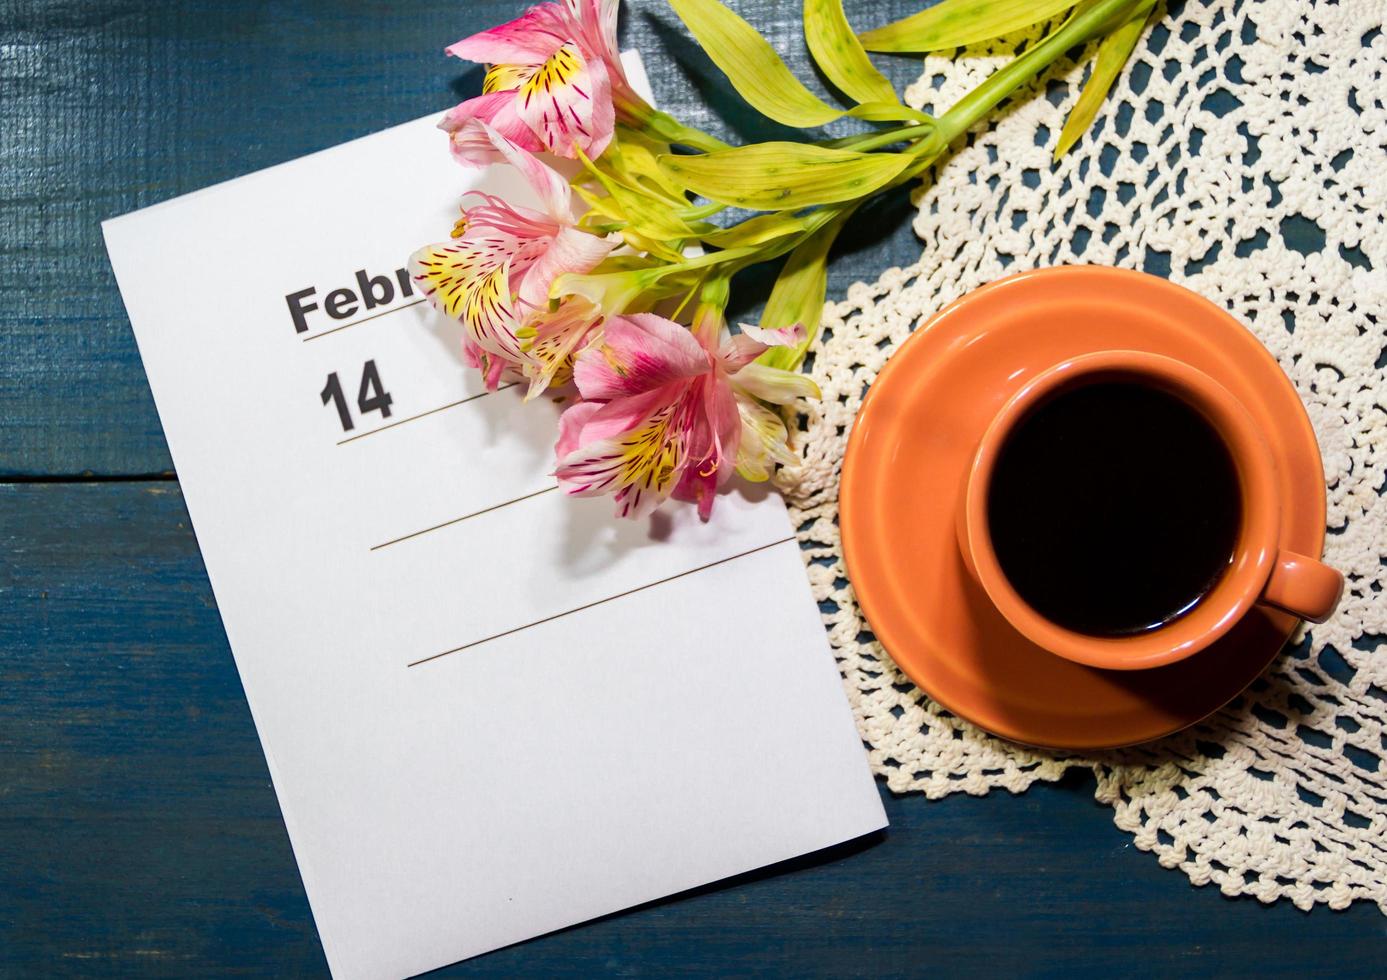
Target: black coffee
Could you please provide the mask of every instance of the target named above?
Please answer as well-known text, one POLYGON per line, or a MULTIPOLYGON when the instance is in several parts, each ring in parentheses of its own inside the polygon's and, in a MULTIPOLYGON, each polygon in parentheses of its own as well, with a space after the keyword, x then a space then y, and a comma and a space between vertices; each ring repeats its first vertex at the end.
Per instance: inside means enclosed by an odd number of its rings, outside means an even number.
POLYGON ((1175 396, 1137 383, 1100 382, 1062 392, 1039 405, 1020 422, 1002 447, 989 491, 988 510, 992 539, 1002 570, 1021 597, 1041 615, 1068 629, 1099 636, 1131 635, 1159 627, 1189 612, 1220 578, 1230 564, 1241 522, 1240 490, 1235 467, 1221 438, 1198 412, 1175 396))

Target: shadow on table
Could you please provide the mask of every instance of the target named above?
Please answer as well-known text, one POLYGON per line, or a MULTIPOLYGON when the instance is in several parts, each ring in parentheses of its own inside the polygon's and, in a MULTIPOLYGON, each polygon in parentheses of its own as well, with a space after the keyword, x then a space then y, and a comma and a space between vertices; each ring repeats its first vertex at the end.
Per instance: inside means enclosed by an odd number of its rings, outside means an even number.
POLYGON ((460 102, 481 95, 485 74, 485 67, 480 65, 475 65, 460 73, 449 82, 449 88, 460 102))

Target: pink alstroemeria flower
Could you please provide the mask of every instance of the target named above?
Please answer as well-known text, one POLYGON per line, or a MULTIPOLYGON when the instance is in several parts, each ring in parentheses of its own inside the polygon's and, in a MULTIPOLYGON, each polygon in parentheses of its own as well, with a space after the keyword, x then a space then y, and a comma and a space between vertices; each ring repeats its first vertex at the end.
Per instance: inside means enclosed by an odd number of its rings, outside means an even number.
POLYGON ((801 326, 772 331, 743 324, 741 334, 729 338, 719 322, 697 332, 652 313, 608 318, 601 343, 584 349, 575 360, 574 377, 582 399, 561 416, 557 476, 567 493, 580 496, 614 494, 618 516, 638 517, 670 496, 696 503, 701 519, 709 518, 717 491, 737 472, 754 481, 768 478, 768 461, 791 462, 785 425, 763 402, 785 404, 798 397, 817 396, 816 384, 804 375, 753 363, 769 346, 799 343, 806 336, 801 326))
POLYGON ((532 7, 514 21, 464 39, 446 49, 448 54, 489 65, 481 96, 465 101, 446 114, 439 127, 450 133, 453 154, 464 164, 482 165, 496 160, 492 147, 480 132, 477 123, 483 121, 523 148, 533 151, 546 149, 566 158, 576 158, 578 149, 592 160, 601 154, 613 136, 616 113, 620 106, 644 105, 627 80, 618 56, 616 35, 618 0, 561 0, 532 7))
POLYGON ((465 325, 465 355, 483 372, 490 388, 532 362, 516 333, 527 319, 548 313, 550 286, 559 274, 591 272, 620 241, 579 231, 574 225, 570 187, 564 179, 539 160, 484 123, 480 125, 495 151, 519 170, 542 203, 543 211, 517 206, 488 194, 474 194, 481 202, 465 207, 452 240, 423 247, 410 258, 410 272, 436 307, 465 325))

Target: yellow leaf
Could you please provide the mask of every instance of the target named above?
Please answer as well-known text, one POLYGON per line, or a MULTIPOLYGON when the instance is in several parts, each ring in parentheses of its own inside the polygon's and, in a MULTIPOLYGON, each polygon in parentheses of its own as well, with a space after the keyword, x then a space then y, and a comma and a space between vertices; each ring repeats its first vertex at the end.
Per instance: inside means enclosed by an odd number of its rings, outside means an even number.
POLYGON ((1049 19, 1075 6, 1078 0, 944 0, 937 4, 902 20, 861 34, 861 41, 867 50, 882 52, 928 52, 961 46, 1001 36, 1049 19))
POLYGON ((668 0, 671 6, 686 25, 712 60, 727 76, 741 96, 756 109, 773 120, 798 128, 816 127, 838 118, 844 113, 820 100, 799 81, 758 31, 739 16, 715 0, 668 0))
POLYGON ((759 360, 771 367, 789 370, 797 369, 819 328, 826 296, 828 250, 854 209, 849 207, 826 223, 803 241, 791 252, 774 285, 760 321, 762 327, 777 329, 799 323, 808 331, 804 343, 794 348, 776 347, 766 352, 759 360))
POLYGON ((894 87, 873 65, 851 28, 843 10, 842 0, 804 0, 803 19, 806 42, 815 60, 826 76, 837 88, 860 104, 879 103, 900 103, 894 87))
POLYGON ((852 200, 869 194, 887 184, 914 161, 908 155, 889 153, 863 153, 790 142, 768 142, 705 154, 660 156, 660 164, 689 189, 713 201, 753 210, 776 211, 852 200))
POLYGON ((1070 112, 1058 140, 1054 155, 1055 160, 1059 160, 1088 128, 1107 94, 1138 42, 1154 0, 1146 0, 1134 13, 1133 17, 1110 34, 1100 45, 1090 76, 1079 98, 1070 112))
POLYGON ((740 222, 727 228, 704 234, 700 237, 705 243, 721 249, 745 246, 761 245, 806 230, 805 222, 791 213, 779 212, 759 215, 740 222))

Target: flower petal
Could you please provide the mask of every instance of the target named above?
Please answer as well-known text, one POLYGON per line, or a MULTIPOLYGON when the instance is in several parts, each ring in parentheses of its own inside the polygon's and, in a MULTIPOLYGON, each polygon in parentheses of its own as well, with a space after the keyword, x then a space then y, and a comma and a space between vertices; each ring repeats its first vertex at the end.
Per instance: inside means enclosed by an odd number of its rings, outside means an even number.
POLYGON ((474 239, 499 236, 516 239, 518 249, 527 254, 523 263, 526 268, 540 257, 562 226, 544 213, 477 191, 472 191, 463 196, 470 202, 463 206, 463 229, 459 237, 474 239))
POLYGON ((746 479, 760 483, 770 477, 770 461, 786 465, 795 462, 795 457, 787 445, 788 433, 783 420, 768 408, 748 396, 737 398, 741 427, 741 435, 736 460, 736 471, 746 479))
POLYGON ((571 207, 571 191, 567 181, 531 153, 483 121, 482 125, 496 150, 504 159, 518 170, 535 192, 547 214, 557 222, 571 222, 573 218, 571 207))
POLYGON ((719 486, 732 476, 731 462, 735 458, 740 441, 741 421, 733 389, 724 376, 711 373, 703 378, 696 395, 701 396, 702 420, 695 428, 698 439, 691 441, 690 449, 695 458, 714 465, 719 471, 719 486), (706 447, 698 443, 705 437, 708 441, 706 447))
MULTIPOLYGON (((696 504, 700 519, 705 522, 709 520, 718 489, 720 470, 716 467, 704 469, 693 463, 684 467, 679 481, 671 494, 675 499, 696 504)), ((722 471, 732 472, 731 467, 723 467, 722 471)))
POLYGON ((591 342, 601 316, 600 311, 580 297, 571 297, 552 312, 546 308, 533 315, 517 333, 522 347, 532 364, 527 401, 550 387, 566 383, 572 376, 573 354, 578 348, 591 342))
POLYGON ((615 121, 609 74, 601 59, 586 60, 576 43, 569 42, 558 48, 517 92, 519 117, 530 127, 546 148, 563 157, 576 158, 578 149, 594 160, 603 152, 613 136, 615 121))
POLYGON ((749 324, 740 323, 741 333, 734 336, 722 346, 719 355, 725 369, 733 374, 757 358, 772 346, 796 346, 807 338, 807 333, 801 324, 785 328, 770 330, 749 324))
POLYGON ((580 41, 585 54, 594 57, 602 57, 610 67, 620 67, 617 45, 617 23, 620 0, 565 0, 565 5, 572 22, 576 41, 580 41))
MULTIPOLYGON (((677 482, 685 459, 685 413, 682 397, 662 405, 619 434, 587 443, 564 458, 557 469, 558 479, 566 492, 577 497, 612 493, 617 502, 617 517, 638 517, 652 509, 667 497, 677 482)), ((586 438, 601 412, 597 412, 583 428, 582 439, 586 438)))
POLYGON ((470 336, 464 335, 461 340, 464 361, 469 367, 481 371, 485 370, 484 358, 485 352, 472 340, 470 336))
POLYGON ((657 282, 661 272, 659 268, 647 269, 635 268, 611 272, 584 274, 560 274, 551 286, 551 296, 558 298, 569 295, 577 295, 586 298, 609 314, 616 314, 629 308, 641 298, 648 288, 657 282))
POLYGON ((480 96, 466 101, 453 108, 438 123, 439 128, 450 134, 450 150, 458 162, 468 166, 481 167, 504 159, 485 128, 483 122, 521 149, 536 152, 543 148, 528 125, 521 120, 517 113, 516 95, 512 92, 498 92, 480 96))
POLYGON ((805 341, 808 335, 804 326, 798 322, 785 328, 769 329, 746 323, 738 323, 742 334, 768 347, 781 346, 797 346, 805 341))
POLYGON ((575 451, 581 445, 579 440, 582 429, 595 413, 603 407, 600 403, 580 401, 564 411, 559 420, 559 434, 555 448, 556 458, 561 461, 575 451))
POLYGON ((593 17, 603 48, 603 53, 620 65, 617 36, 618 17, 620 0, 590 0, 590 5, 593 11, 593 17))
POLYGON ((497 63, 489 66, 484 77, 483 86, 483 94, 490 94, 500 92, 513 92, 532 76, 538 68, 538 64, 519 64, 497 63))
POLYGON ((665 406, 679 401, 687 394, 688 382, 677 382, 668 386, 628 398, 618 399, 601 404, 602 408, 588 420, 580 438, 580 446, 603 440, 617 437, 638 426, 645 419, 665 406))
POLYGON ((599 237, 569 226, 561 228, 545 250, 528 270, 521 281, 518 294, 522 303, 537 309, 547 309, 553 280, 562 273, 587 273, 597 266, 619 243, 619 239, 599 237))
POLYGON ((738 334, 730 338, 720 349, 718 356, 724 370, 730 373, 736 373, 770 348, 768 346, 744 334, 738 334))
POLYGON ((728 465, 724 466, 720 482, 725 483, 732 475, 731 465, 738 453, 742 428, 740 415, 734 390, 725 378, 717 377, 714 392, 710 392, 707 409, 708 417, 717 434, 719 454, 728 465))
POLYGON ((674 322, 653 314, 611 317, 605 325, 603 343, 582 352, 575 362, 575 380, 585 399, 602 400, 626 397, 650 391, 678 380, 695 377, 711 370, 708 356, 688 329, 674 322))
POLYGON ((617 29, 620 0, 591 0, 601 41, 604 47, 603 53, 619 67, 620 63, 617 29))
POLYGON ((731 377, 734 387, 752 396, 774 404, 787 404, 799 398, 818 398, 822 396, 817 385, 808 375, 769 367, 755 362, 744 366, 731 377))
POLYGON ((482 355, 483 374, 485 387, 489 390, 495 391, 502 380, 512 383, 519 383, 525 380, 522 366, 500 355, 484 351, 482 355))
POLYGON ((461 321, 473 340, 482 350, 518 362, 524 359, 514 332, 518 325, 509 285, 510 258, 517 246, 513 239, 477 240, 465 239, 427 246, 414 253, 409 264, 413 278, 421 284, 423 293, 445 314, 461 321))
POLYGON ((501 380, 514 381, 522 380, 521 368, 516 363, 484 350, 467 334, 462 339, 463 359, 469 366, 479 371, 483 376, 485 387, 490 390, 496 390, 501 380))
POLYGON ((693 412, 687 442, 687 460, 673 494, 676 498, 697 503, 700 519, 709 520, 717 490, 732 478, 741 435, 741 418, 731 389, 724 379, 710 374, 699 382, 690 399, 698 410, 693 412))
POLYGON ((556 3, 546 3, 531 8, 514 20, 463 39, 446 48, 447 54, 479 63, 492 63, 539 64, 568 39, 570 29, 565 10, 556 3))

